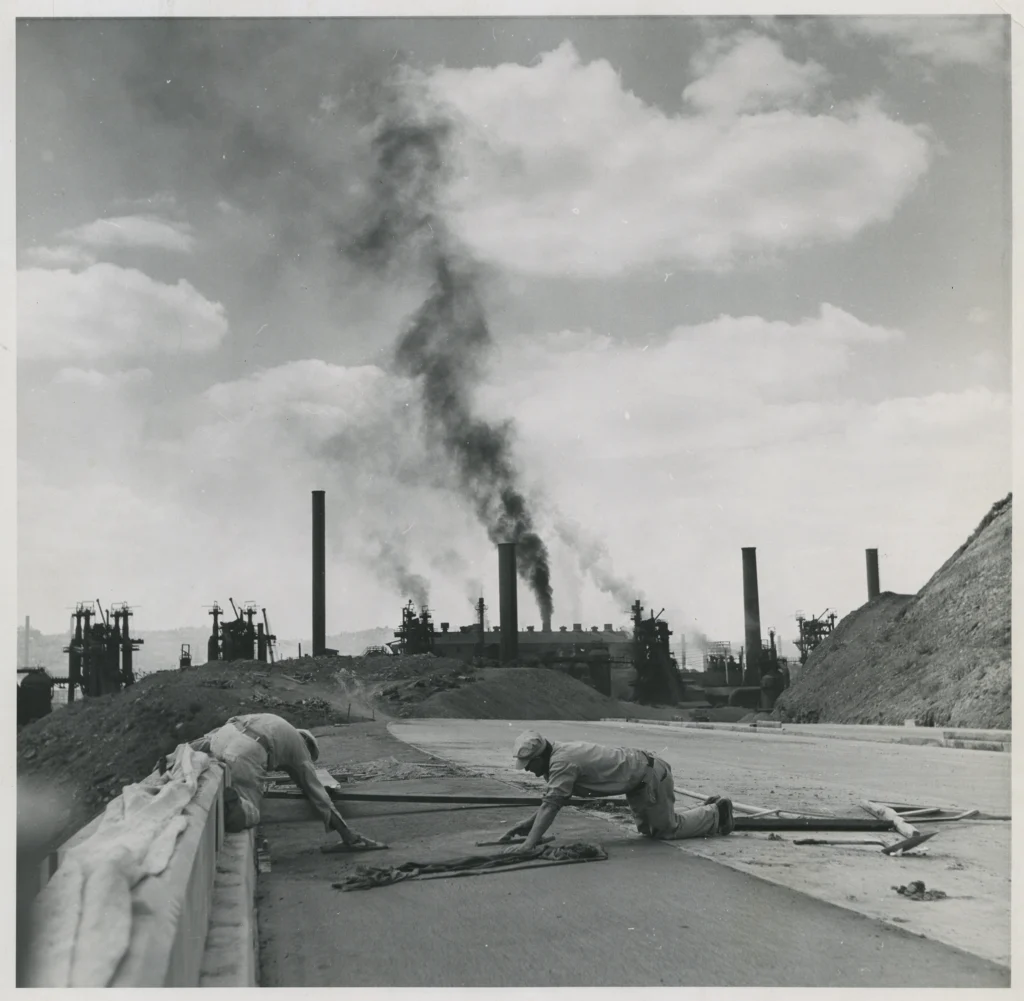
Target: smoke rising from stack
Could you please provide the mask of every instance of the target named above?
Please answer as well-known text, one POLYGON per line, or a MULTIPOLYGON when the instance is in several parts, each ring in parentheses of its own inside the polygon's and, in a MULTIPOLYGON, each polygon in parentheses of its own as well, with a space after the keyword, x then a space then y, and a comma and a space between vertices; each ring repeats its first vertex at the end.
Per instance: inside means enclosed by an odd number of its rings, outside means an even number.
POLYGON ((384 578, 395 586, 403 598, 412 600, 420 608, 429 605, 429 584, 426 578, 409 570, 403 553, 387 539, 377 539, 378 553, 375 566, 384 578))
POLYGON ((547 547, 537 533, 512 456, 512 422, 489 422, 474 413, 472 394, 493 343, 480 296, 481 270, 451 236, 440 203, 450 125, 435 113, 422 114, 413 107, 410 93, 397 89, 388 100, 373 138, 374 170, 370 185, 373 197, 368 224, 351 240, 342 240, 342 253, 359 264, 385 273, 405 264, 427 274, 431 283, 427 297, 398 341, 394 356, 396 370, 418 381, 427 434, 443 448, 453 466, 460 492, 471 502, 492 543, 516 542, 518 573, 534 593, 542 618, 551 616, 553 603, 547 547))
POLYGON ((560 539, 574 554, 581 572, 589 577, 597 588, 610 596, 626 611, 638 597, 644 603, 644 595, 631 580, 618 576, 609 565, 610 559, 604 545, 595 538, 588 536, 580 526, 562 518, 556 524, 556 531, 560 539))

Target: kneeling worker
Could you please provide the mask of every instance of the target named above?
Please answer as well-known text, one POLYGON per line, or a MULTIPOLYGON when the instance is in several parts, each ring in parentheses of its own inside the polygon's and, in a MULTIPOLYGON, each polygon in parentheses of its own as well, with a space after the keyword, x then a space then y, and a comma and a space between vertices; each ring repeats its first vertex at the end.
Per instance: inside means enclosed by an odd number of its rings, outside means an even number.
POLYGON ((541 806, 534 816, 508 830, 501 840, 526 835, 525 843, 505 850, 505 854, 535 849, 561 807, 573 796, 589 797, 625 794, 639 832, 649 838, 671 840, 729 834, 734 828, 732 800, 715 796, 703 805, 676 814, 672 770, 667 762, 641 749, 605 746, 587 742, 553 742, 534 731, 526 731, 517 738, 513 750, 516 766, 548 780, 541 806))
POLYGON ((225 794, 225 827, 230 833, 253 827, 259 823, 263 784, 268 772, 282 770, 291 778, 320 815, 327 830, 337 831, 345 845, 371 847, 378 844, 350 829, 334 805, 317 775, 314 764, 320 753, 315 735, 306 730, 298 729, 281 717, 273 714, 261 713, 232 717, 223 726, 190 743, 193 749, 210 754, 227 765, 231 776, 231 786, 225 794))

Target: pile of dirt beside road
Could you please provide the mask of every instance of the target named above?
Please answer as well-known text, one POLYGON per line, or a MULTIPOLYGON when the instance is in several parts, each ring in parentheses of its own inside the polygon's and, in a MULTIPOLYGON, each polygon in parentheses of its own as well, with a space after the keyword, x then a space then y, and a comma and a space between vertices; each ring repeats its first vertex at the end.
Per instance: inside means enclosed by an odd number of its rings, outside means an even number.
POLYGON ((907 719, 941 727, 1011 728, 1011 570, 1012 500, 1010 496, 995 504, 971 536, 915 596, 886 593, 842 619, 831 636, 813 652, 790 688, 782 694, 772 714, 776 719, 793 722, 820 722, 900 725, 907 719))
POLYGON ((401 715, 419 718, 541 719, 593 720, 605 717, 624 717, 626 713, 619 702, 605 697, 589 686, 561 672, 544 668, 508 667, 480 669, 474 673, 474 682, 431 695, 422 701, 410 704, 401 715))
POLYGON ((65 798, 69 816, 57 836, 61 841, 91 819, 128 784, 139 781, 152 772, 159 758, 184 742, 192 740, 221 725, 234 714, 273 712, 303 728, 343 722, 345 717, 322 698, 311 693, 282 691, 270 673, 279 669, 258 663, 243 662, 209 665, 184 671, 155 672, 120 693, 74 702, 23 728, 17 735, 17 769, 19 778, 28 778, 43 787, 58 789, 65 798))

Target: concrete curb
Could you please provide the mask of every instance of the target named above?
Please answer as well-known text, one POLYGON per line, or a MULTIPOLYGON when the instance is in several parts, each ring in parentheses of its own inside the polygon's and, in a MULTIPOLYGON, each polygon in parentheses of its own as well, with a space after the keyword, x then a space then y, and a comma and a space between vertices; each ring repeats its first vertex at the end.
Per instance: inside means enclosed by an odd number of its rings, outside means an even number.
POLYGON ((800 738, 833 739, 986 751, 995 752, 1012 752, 1011 734, 997 731, 946 730, 938 731, 933 735, 907 735, 907 730, 919 730, 915 728, 890 727, 892 732, 873 731, 868 729, 857 731, 843 732, 832 728, 814 733, 813 724, 797 724, 801 729, 787 728, 784 724, 759 722, 747 724, 628 718, 602 718, 599 722, 620 723, 740 732, 750 734, 772 734, 800 738))
POLYGON ((253 987, 258 986, 258 934, 255 899, 257 874, 256 861, 255 828, 237 833, 227 834, 217 860, 217 870, 213 885, 209 925, 198 983, 200 988, 253 987))
POLYGON ((145 878, 132 893, 132 923, 130 944, 110 987, 194 987, 198 982, 209 918, 211 892, 218 850, 223 841, 222 800, 225 771, 218 763, 212 762, 200 777, 196 794, 185 809, 188 825, 178 842, 168 868, 158 876, 145 878))
MULTIPOLYGON (((189 822, 164 873, 143 879, 132 892, 132 923, 130 944, 109 986, 116 987, 251 987, 258 986, 258 935, 255 898, 257 877, 255 830, 226 835, 223 825, 223 790, 231 781, 223 765, 213 760, 199 779, 197 791, 183 812, 189 822)), ((69 848, 89 838, 101 821, 102 814, 59 847, 41 864, 40 887, 55 873, 69 848)))

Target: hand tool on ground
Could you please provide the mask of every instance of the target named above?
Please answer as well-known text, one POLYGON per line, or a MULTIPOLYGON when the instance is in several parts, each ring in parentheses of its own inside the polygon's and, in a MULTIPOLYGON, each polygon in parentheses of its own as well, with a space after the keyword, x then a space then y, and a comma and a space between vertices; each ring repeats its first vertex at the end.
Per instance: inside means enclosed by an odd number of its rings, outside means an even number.
POLYGON ((793 843, 799 845, 849 845, 860 846, 864 845, 882 847, 882 854, 893 855, 908 852, 919 846, 934 836, 935 832, 920 834, 890 845, 881 839, 873 838, 856 838, 846 839, 810 837, 794 839, 793 843))
POLYGON ((929 832, 915 835, 902 841, 884 848, 883 847, 883 854, 892 855, 908 852, 933 837, 938 832, 929 832))
POLYGON ((389 848, 388 844, 359 842, 352 844, 346 844, 343 842, 336 842, 321 846, 320 851, 326 854, 340 854, 361 852, 379 850, 385 850, 389 848))
MULTIPOLYGON (((977 809, 973 809, 950 815, 945 815, 941 814, 925 817, 923 814, 909 819, 918 819, 925 820, 929 823, 956 821, 975 818, 982 819, 1010 819, 997 816, 984 815, 977 809)), ((904 814, 904 819, 910 815, 904 814)))
POLYGON ((809 837, 807 838, 799 838, 793 839, 793 844, 800 845, 844 845, 885 847, 886 843, 883 840, 875 838, 854 838, 848 839, 826 838, 809 837))
MULTIPOLYGON (((487 841, 479 841, 475 842, 475 846, 501 846, 519 844, 525 842, 527 836, 516 836, 512 838, 487 841)), ((539 844, 545 844, 554 841, 554 835, 545 835, 540 839, 539 844)))
MULTIPOLYGON (((745 814, 755 816, 765 816, 772 813, 795 817, 834 817, 833 813, 825 811, 790 810, 783 808, 766 808, 738 802, 733 799, 733 809, 736 814, 745 814)), ((674 793, 688 798, 697 799, 704 803, 710 798, 705 795, 692 790, 676 787, 674 793)))
POLYGON ((898 832, 908 839, 917 836, 920 832, 911 824, 891 808, 869 800, 865 800, 860 803, 862 808, 877 818, 891 822, 898 832))

